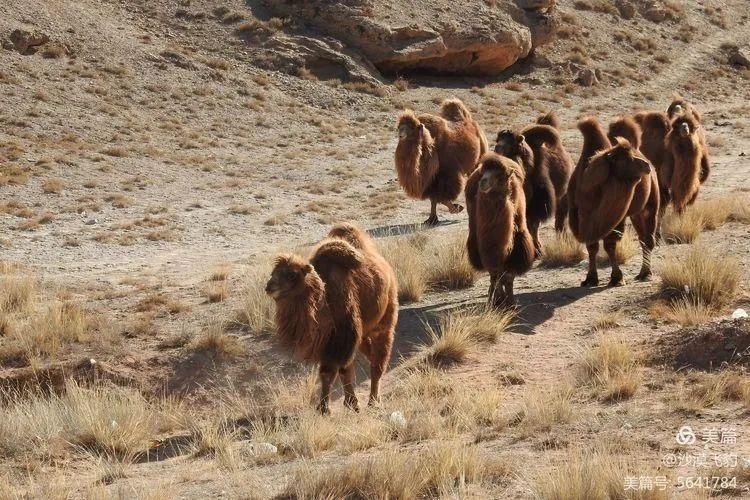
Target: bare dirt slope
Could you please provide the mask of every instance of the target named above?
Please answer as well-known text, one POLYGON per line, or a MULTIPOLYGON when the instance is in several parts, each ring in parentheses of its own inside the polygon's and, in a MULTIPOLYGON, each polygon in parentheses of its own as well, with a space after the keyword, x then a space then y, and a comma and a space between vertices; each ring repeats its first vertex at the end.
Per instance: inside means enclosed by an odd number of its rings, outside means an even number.
MULTIPOLYGON (((3 450, 0 470, 14 496, 51 497, 45 477, 56 476, 65 496, 268 497, 284 493, 298 470, 323 470, 331 464, 371 457, 391 449, 416 453, 442 440, 470 444, 509 464, 503 479, 430 494, 527 499, 539 494, 540 474, 570 462, 570 453, 608 443, 628 457, 636 475, 649 475, 673 449, 675 431, 686 422, 697 428, 734 427, 741 438, 732 450, 712 445, 708 449, 750 456, 746 405, 732 399, 686 410, 687 393, 710 375, 685 373, 653 362, 640 367, 641 384, 632 398, 611 404, 575 386, 566 398, 572 417, 529 432, 511 423, 525 400, 537 393, 550 408, 575 372, 582 353, 602 340, 594 328, 604 315, 619 312, 606 334, 623 337, 636 353, 650 354, 653 340, 680 330, 679 325, 651 313, 659 291, 659 268, 669 259, 686 255, 688 245, 661 245, 654 256, 657 275, 651 283, 633 283, 641 259, 637 252, 624 267, 627 285, 614 289, 580 289, 586 264, 554 269, 537 267, 516 282, 520 310, 513 329, 442 375, 457 387, 502 386, 502 421, 413 439, 385 437, 365 446, 307 444, 304 453, 273 431, 259 432, 248 408, 272 387, 288 389, 300 415, 309 407, 302 392, 308 372, 276 351, 271 333, 253 330, 245 315, 264 265, 277 250, 304 247, 320 239, 335 221, 354 220, 384 242, 392 235, 415 232, 429 205, 406 198, 396 184, 392 155, 396 145, 395 120, 399 110, 435 111, 443 97, 457 96, 470 106, 491 141, 498 129, 525 125, 550 108, 562 118, 564 142, 575 159, 581 147, 575 120, 593 112, 603 121, 636 109, 665 109, 676 91, 700 108, 715 167, 700 199, 739 195, 747 203, 746 179, 750 173, 750 90, 748 70, 727 64, 727 47, 750 39, 746 1, 685 1, 659 23, 643 18, 643 1, 630 21, 605 2, 558 1, 562 24, 558 40, 500 76, 478 79, 409 75, 408 85, 356 86, 313 78, 301 68, 298 76, 259 68, 254 37, 285 28, 285 21, 253 21, 251 9, 241 0, 214 1, 13 1, 0 20, 0 36, 7 38, 14 29, 45 32, 51 40, 34 55, 22 55, 12 48, 0 50, 0 260, 20 264, 46 294, 81 308, 91 318, 89 333, 50 352, 19 353, 2 327, 0 381, 10 390, 39 379, 61 390, 64 375, 83 360, 96 359, 101 378, 114 385, 134 387, 150 401, 169 396, 184 402, 177 415, 195 414, 196 422, 235 422, 239 430, 206 454, 194 442, 208 442, 205 429, 181 423, 147 438, 153 454, 115 466, 91 448, 58 446, 44 455, 3 450), (240 344, 237 355, 217 357, 196 340, 217 328, 240 344), (280 447, 281 455, 263 460, 236 451, 259 437, 280 447), (599 83, 587 88, 575 82, 582 68, 595 70, 599 83), (220 408, 216 401, 236 398, 248 407, 220 408), (187 443, 158 454, 175 435, 187 443), (46 371, 62 364, 66 371, 56 379, 46 371), (218 451, 234 450, 229 461, 218 451)), ((391 394, 416 360, 416 345, 428 341, 425 323, 486 300, 487 278, 481 277, 470 289, 428 292, 419 302, 402 306, 391 373, 386 375, 384 391, 391 394)), ((746 263, 750 255, 750 224, 733 220, 702 236, 703 242, 746 263)), ((441 213, 442 225, 424 233, 436 243, 466 231, 466 216, 441 213)), ((743 268, 737 300, 706 321, 726 319, 734 307, 747 305, 748 276, 743 268)), ((383 422, 401 401, 395 396, 362 418, 383 422)), ((337 400, 333 436, 349 435, 351 423, 337 400)), ((673 487, 679 474, 696 473, 694 466, 668 469, 673 487)), ((359 394, 367 393, 366 371, 361 368, 359 394)), ((689 498, 693 492, 675 487, 670 495, 689 498)), ((331 425, 308 415, 315 429, 331 425)), ((552 228, 543 228, 542 240, 552 238, 552 228)))

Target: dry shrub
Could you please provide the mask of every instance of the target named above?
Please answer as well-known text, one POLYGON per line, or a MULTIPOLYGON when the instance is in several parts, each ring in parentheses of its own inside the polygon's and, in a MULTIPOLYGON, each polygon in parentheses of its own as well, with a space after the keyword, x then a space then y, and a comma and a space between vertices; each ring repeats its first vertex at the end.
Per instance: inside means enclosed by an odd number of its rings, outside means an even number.
POLYGON ((216 322, 211 324, 193 341, 191 346, 194 351, 202 351, 208 353, 214 357, 222 359, 230 359, 238 357, 245 353, 245 347, 238 337, 226 333, 224 325, 220 322, 216 322))
POLYGON ((514 312, 510 310, 496 310, 480 308, 451 314, 441 317, 438 328, 428 324, 427 331, 429 338, 429 342, 421 346, 420 350, 425 359, 430 363, 439 366, 447 366, 457 363, 462 362, 479 342, 495 342, 498 336, 505 332, 511 324, 515 316, 514 312))
POLYGON ((679 410, 688 413, 697 413, 705 409, 716 406, 725 401, 741 401, 746 407, 750 407, 750 381, 746 375, 736 371, 723 371, 718 373, 711 373, 695 372, 690 375, 684 388, 677 397, 676 406, 679 410))
POLYGON ((468 288, 473 285, 477 274, 469 263, 465 243, 465 235, 458 233, 443 237, 438 241, 431 240, 425 233, 416 233, 407 237, 398 237, 390 239, 380 245, 380 250, 396 272, 399 286, 399 300, 403 303, 420 301, 426 290, 451 290, 468 288))
POLYGON ((43 193, 48 194, 58 194, 65 188, 65 184, 62 180, 54 178, 56 179, 47 179, 42 183, 42 187, 43 193))
MULTIPOLYGON (((616 253, 615 258, 618 265, 624 265, 626 262, 640 251, 640 244, 636 233, 632 226, 628 225, 625 228, 622 238, 616 248, 616 253)), ((606 252, 600 250, 597 256, 597 261, 601 264, 609 263, 609 258, 606 252)))
POLYGON ((233 444, 238 439, 238 432, 234 430, 229 429, 224 422, 217 422, 213 420, 207 421, 199 421, 193 422, 190 428, 192 439, 191 446, 191 450, 194 456, 201 457, 211 457, 217 460, 219 465, 227 469, 236 469, 239 458, 233 444))
POLYGON ((675 244, 680 244, 691 243, 698 238, 704 227, 704 220, 702 214, 698 211, 689 208, 679 215, 669 210, 665 215, 661 224, 662 237, 666 243, 675 244))
POLYGON ((534 389, 527 392, 524 396, 521 408, 515 419, 520 425, 522 435, 529 436, 542 432, 548 432, 557 424, 569 423, 573 417, 572 399, 573 395, 572 388, 567 385, 563 385, 546 390, 534 389))
POLYGON ((84 388, 69 380, 63 394, 46 396, 39 394, 21 396, 7 393, 1 396, 7 403, 0 407, 0 450, 7 455, 30 453, 40 456, 50 456, 63 447, 83 448, 89 451, 121 458, 130 458, 146 449, 155 435, 171 426, 171 416, 161 408, 146 401, 140 393, 131 389, 107 387, 84 388))
POLYGON ((479 387, 458 383, 445 373, 434 368, 425 369, 409 369, 386 399, 387 405, 402 412, 406 420, 406 428, 393 430, 401 440, 407 442, 450 436, 480 429, 505 427, 508 419, 501 413, 504 397, 502 387, 491 382, 484 383, 479 387))
POLYGON ((447 442, 433 445, 416 451, 404 452, 393 449, 365 459, 352 459, 342 465, 333 465, 321 469, 312 465, 304 465, 295 472, 285 494, 292 498, 303 499, 338 498, 371 498, 375 499, 436 497, 445 495, 453 496, 465 488, 465 484, 478 483, 489 477, 508 477, 511 469, 504 463, 481 454, 476 447, 447 442))
POLYGON ((431 288, 439 290, 450 290, 463 289, 473 286, 477 273, 472 267, 468 259, 465 236, 462 232, 441 238, 443 239, 432 247, 432 253, 427 264, 427 283, 431 288))
POLYGON ((78 342, 84 342, 90 340, 89 333, 89 321, 83 310, 76 305, 68 302, 54 301, 45 305, 44 310, 33 315, 24 321, 20 321, 18 327, 12 330, 10 338, 24 349, 28 360, 45 355, 54 356, 65 343, 78 342))
POLYGON ((427 288, 427 284, 423 253, 424 245, 420 245, 422 239, 419 232, 409 237, 401 237, 390 239, 380 245, 380 250, 386 260, 390 263, 396 274, 398 285, 398 294, 399 302, 403 304, 420 301, 427 288))
POLYGON ((5 314, 27 311, 31 306, 37 290, 35 277, 33 275, 16 273, 14 272, 0 277, 0 313, 5 314))
POLYGON ((205 292, 208 302, 213 303, 221 302, 225 300, 229 297, 229 290, 227 285, 223 281, 218 283, 210 283, 207 287, 205 292))
POLYGON ((274 312, 275 308, 273 300, 265 293, 265 285, 271 274, 271 263, 265 263, 250 269, 241 280, 245 283, 241 298, 242 303, 239 315, 239 321, 247 326, 252 333, 264 333, 272 331, 274 327, 274 312))
POLYGON ((541 266, 546 267, 556 267, 573 266, 581 262, 585 257, 585 252, 582 244, 576 240, 574 236, 569 231, 559 232, 556 231, 550 239, 544 241, 542 248, 541 266))
POLYGON ((625 478, 645 476, 652 477, 666 474, 655 470, 644 470, 642 465, 629 462, 626 458, 617 456, 604 448, 586 451, 574 450, 556 462, 554 468, 543 471, 537 478, 529 478, 535 498, 542 500, 596 499, 619 499, 668 500, 670 492, 657 489, 648 489, 625 490, 625 478))
POLYGON ((670 322, 677 323, 683 326, 695 326, 707 322, 715 315, 715 311, 709 306, 700 301, 684 297, 669 302, 659 301, 652 305, 649 309, 651 317, 665 319, 670 322))
POLYGON ((739 262, 733 256, 723 255, 709 247, 693 244, 689 249, 686 255, 682 258, 671 256, 667 258, 661 269, 661 288, 664 293, 673 300, 687 299, 696 304, 701 304, 715 310, 719 310, 728 306, 733 302, 738 290, 741 277, 739 262))
POLYGON ((222 263, 217 265, 211 275, 210 278, 211 281, 223 281, 227 280, 229 276, 233 266, 229 263, 222 263))
POLYGON ((590 388, 595 395, 605 401, 617 401, 628 399, 634 395, 641 382, 641 377, 637 361, 629 345, 621 339, 607 336, 601 336, 596 346, 583 355, 578 363, 578 383, 590 388))
POLYGON ((624 318, 622 311, 618 310, 604 312, 597 316, 592 327, 593 331, 603 331, 608 330, 622 326, 621 324, 624 318))

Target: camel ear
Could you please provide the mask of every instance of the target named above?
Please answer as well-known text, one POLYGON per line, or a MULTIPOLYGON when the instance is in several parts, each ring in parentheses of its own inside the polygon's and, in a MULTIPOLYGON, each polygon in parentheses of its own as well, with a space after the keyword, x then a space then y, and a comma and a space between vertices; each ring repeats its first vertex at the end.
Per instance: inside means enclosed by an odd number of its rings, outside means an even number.
POLYGON ((310 264, 305 264, 305 265, 302 269, 303 276, 304 275, 306 275, 310 273, 313 269, 312 265, 310 264))
POLYGON ((610 172, 610 166, 608 160, 604 156, 600 156, 590 163, 583 173, 581 180, 581 187, 586 191, 591 191, 605 182, 609 176, 610 172))
POLYGON ((519 135, 517 139, 517 143, 520 144, 524 142, 525 140, 525 136, 523 134, 519 134, 519 135))

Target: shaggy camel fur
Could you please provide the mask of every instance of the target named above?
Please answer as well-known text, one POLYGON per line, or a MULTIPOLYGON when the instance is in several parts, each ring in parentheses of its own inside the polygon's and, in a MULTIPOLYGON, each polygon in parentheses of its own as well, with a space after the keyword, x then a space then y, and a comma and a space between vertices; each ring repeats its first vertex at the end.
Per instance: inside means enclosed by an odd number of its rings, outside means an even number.
POLYGON ((438 224, 437 205, 442 204, 447 207, 450 213, 457 213, 463 210, 462 206, 455 203, 464 186, 465 178, 473 172, 480 157, 488 151, 487 141, 481 128, 464 104, 459 99, 450 99, 443 102, 440 116, 425 114, 417 116, 412 111, 406 111, 401 114, 398 121, 399 142, 395 154, 395 163, 399 182, 408 196, 419 199, 429 199, 431 203, 430 217, 424 222, 429 225, 438 224))
POLYGON ((699 180, 701 184, 705 183, 710 174, 711 167, 709 150, 705 135, 704 129, 702 126, 702 117, 698 110, 690 103, 680 97, 676 97, 668 108, 667 113, 670 120, 674 123, 675 118, 685 115, 692 116, 698 127, 697 134, 702 151, 700 160, 701 168, 699 180))
POLYGON ((514 304, 513 287, 515 277, 526 273, 532 265, 535 257, 533 240, 526 224, 525 196, 523 186, 523 170, 516 162, 494 153, 489 153, 480 160, 479 166, 469 179, 466 186, 467 211, 469 218, 469 233, 467 241, 468 256, 472 266, 478 270, 487 270, 490 275, 490 286, 488 296, 489 304, 496 307, 514 304))
POLYGON ((621 137, 625 139, 635 148, 640 150, 642 132, 640 126, 633 117, 623 116, 610 123, 607 135, 610 141, 613 145, 616 144, 616 137, 621 137))
POLYGON ((655 245, 659 213, 659 194, 656 173, 646 158, 625 139, 617 136, 615 146, 600 148, 608 141, 596 118, 588 118, 579 123, 579 128, 584 136, 584 150, 569 185, 570 205, 570 227, 576 238, 587 245, 589 260, 589 270, 582 286, 598 286, 598 274, 596 266, 596 258, 599 248, 599 240, 603 240, 612 269, 609 286, 621 285, 623 276, 616 259, 616 248, 624 232, 625 218, 629 217, 639 238, 643 253, 642 266, 636 280, 647 280, 651 274, 651 254, 655 245))
MULTIPOLYGON (((558 131, 549 125, 531 125, 517 133, 510 130, 499 131, 496 139, 495 152, 513 160, 523 167, 525 175, 524 189, 526 198, 526 212, 528 226, 533 238, 537 256, 542 252, 538 236, 538 231, 541 224, 555 213, 555 230, 563 231, 567 213, 567 200, 566 195, 568 182, 573 169, 572 159, 563 145, 558 131)), ((545 121, 549 119, 549 114, 542 117, 537 121, 545 121)))
POLYGON ((666 139, 668 154, 663 168, 662 177, 667 190, 667 195, 677 213, 681 213, 686 207, 694 202, 699 192, 702 175, 702 159, 706 157, 699 135, 700 123, 690 114, 686 113, 676 118, 672 123, 672 127, 666 139))
POLYGON ((321 412, 328 413, 331 386, 340 375, 345 395, 344 405, 357 411, 358 403, 354 390, 355 384, 354 359, 358 349, 370 362, 371 387, 369 405, 379 401, 379 382, 389 363, 398 311, 396 277, 391 267, 377 251, 370 237, 351 223, 334 226, 327 237, 317 247, 309 260, 295 255, 286 254, 278 256, 265 290, 276 302, 275 321, 280 342, 297 360, 320 364, 321 395, 318 407, 321 412))

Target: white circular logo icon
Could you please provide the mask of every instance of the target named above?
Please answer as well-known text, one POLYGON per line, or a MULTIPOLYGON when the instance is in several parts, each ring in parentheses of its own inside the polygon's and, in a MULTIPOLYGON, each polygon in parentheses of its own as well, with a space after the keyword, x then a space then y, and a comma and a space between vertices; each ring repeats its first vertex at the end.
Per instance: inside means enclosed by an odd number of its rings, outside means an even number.
POLYGON ((691 445, 695 443, 696 439, 695 433, 690 426, 686 425, 681 427, 678 431, 676 435, 676 440, 678 444, 683 445, 691 445))

